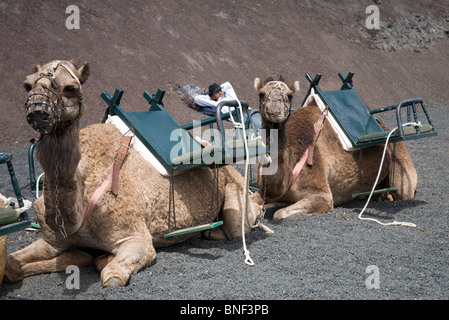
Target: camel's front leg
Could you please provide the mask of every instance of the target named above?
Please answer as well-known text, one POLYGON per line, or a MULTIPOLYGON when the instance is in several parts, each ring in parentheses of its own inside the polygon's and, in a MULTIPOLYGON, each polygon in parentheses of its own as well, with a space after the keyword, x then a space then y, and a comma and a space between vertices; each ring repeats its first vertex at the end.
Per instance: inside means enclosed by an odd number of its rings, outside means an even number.
POLYGON ((5 271, 5 282, 16 282, 21 280, 26 277, 39 274, 55 272, 64 272, 69 265, 75 265, 79 267, 89 266, 92 262, 92 257, 85 253, 74 250, 66 250, 62 248, 57 248, 51 245, 43 239, 39 239, 25 248, 7 256, 5 271))
POLYGON ((294 214, 302 213, 307 214, 315 214, 324 213, 333 210, 333 201, 332 194, 329 189, 329 192, 321 191, 316 191, 310 194, 304 195, 300 200, 289 206, 279 210, 274 214, 273 218, 274 220, 286 218, 294 214))
MULTIPOLYGON (((391 186, 399 188, 394 196, 396 200, 412 200, 415 196, 415 192, 417 187, 418 179, 418 175, 415 167, 408 151, 404 142, 399 142, 395 144, 396 149, 395 152, 395 159, 392 164, 393 168, 392 173, 390 171, 389 178, 389 182, 391 186)), ((388 146, 393 150, 394 146, 388 146)))
POLYGON ((117 249, 112 253, 116 256, 97 260, 97 268, 102 269, 101 274, 101 279, 104 287, 110 287, 125 286, 130 276, 145 267, 149 266, 154 262, 156 254, 151 237, 148 233, 148 237, 128 237, 119 241, 120 243, 117 249))
MULTIPOLYGON (((224 204, 221 210, 221 218, 223 221, 221 228, 214 229, 203 233, 203 237, 213 240, 231 240, 242 236, 242 210, 243 204, 242 189, 238 184, 232 183, 226 185, 225 190, 224 204)), ((246 235, 252 228, 255 223, 260 207, 255 199, 248 195, 248 207, 246 212, 246 216, 244 220, 244 231, 246 235)))

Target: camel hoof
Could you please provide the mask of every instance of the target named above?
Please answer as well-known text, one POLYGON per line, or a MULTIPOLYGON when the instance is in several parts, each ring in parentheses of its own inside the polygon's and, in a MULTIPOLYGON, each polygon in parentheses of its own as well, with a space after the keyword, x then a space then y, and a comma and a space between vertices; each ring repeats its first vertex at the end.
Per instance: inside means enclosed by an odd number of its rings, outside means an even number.
POLYGON ((279 220, 287 218, 287 217, 291 215, 289 214, 288 213, 288 212, 282 209, 276 211, 273 217, 273 220, 279 220))
POLYGON ((205 239, 210 240, 211 238, 211 230, 206 230, 202 232, 201 237, 205 239))
POLYGON ((109 263, 101 272, 101 279, 104 287, 119 287, 126 286, 127 282, 129 279, 129 275, 126 269, 122 268, 114 263, 109 263))
POLYGON ((202 237, 203 239, 212 240, 228 240, 227 236, 221 228, 216 228, 218 229, 206 230, 202 232, 202 237))
POLYGON ((104 287, 113 288, 117 288, 121 286, 120 283, 120 279, 118 278, 110 278, 104 283, 103 284, 104 287))

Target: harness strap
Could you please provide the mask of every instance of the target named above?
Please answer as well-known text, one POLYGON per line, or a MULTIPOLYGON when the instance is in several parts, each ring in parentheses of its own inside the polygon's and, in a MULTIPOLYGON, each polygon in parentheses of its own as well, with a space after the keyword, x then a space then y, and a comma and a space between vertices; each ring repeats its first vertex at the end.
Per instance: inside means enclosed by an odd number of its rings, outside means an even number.
POLYGON ((303 167, 306 162, 306 160, 308 164, 312 166, 313 164, 313 154, 315 146, 321 132, 325 118, 325 114, 326 113, 322 112, 319 117, 317 121, 314 125, 314 138, 312 142, 301 157, 297 164, 295 166, 292 171, 292 176, 290 180, 289 186, 291 186, 294 181, 301 171, 303 167))
POLYGON ((292 172, 292 176, 289 183, 289 186, 291 186, 294 181, 301 171, 306 161, 309 157, 309 148, 307 148, 303 155, 302 155, 300 159, 293 169, 292 172))
POLYGON ((80 228, 83 226, 89 214, 101 195, 102 195, 104 191, 109 184, 112 179, 113 170, 113 166, 112 165, 110 169, 108 175, 102 183, 94 192, 89 200, 80 228))
POLYGON ((114 195, 118 195, 118 183, 119 171, 124 160, 129 152, 129 147, 132 137, 133 136, 124 136, 123 138, 122 145, 119 150, 117 157, 114 158, 114 162, 109 169, 109 173, 101 184, 94 192, 89 200, 83 219, 79 228, 83 226, 94 206, 100 197, 104 192, 108 186, 111 181, 113 182, 112 187, 112 191, 114 195))
POLYGON ((314 138, 311 145, 309 147, 309 152, 308 163, 309 165, 313 165, 313 153, 316 143, 317 142, 322 129, 324 125, 324 122, 326 114, 323 112, 322 112, 319 117, 317 121, 314 125, 314 138))
POLYGON ((132 136, 124 136, 123 139, 122 144, 118 152, 118 156, 114 158, 113 168, 112 185, 112 193, 116 196, 118 195, 119 173, 122 165, 129 151, 132 136))

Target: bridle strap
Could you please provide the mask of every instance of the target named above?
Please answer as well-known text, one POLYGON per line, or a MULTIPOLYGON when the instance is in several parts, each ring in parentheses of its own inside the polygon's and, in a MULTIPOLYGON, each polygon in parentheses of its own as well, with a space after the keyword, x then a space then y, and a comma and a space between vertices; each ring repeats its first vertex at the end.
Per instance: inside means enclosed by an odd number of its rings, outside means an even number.
POLYGON ((54 69, 55 71, 57 67, 57 66, 61 66, 68 71, 71 76, 75 79, 80 87, 81 89, 81 84, 79 79, 72 70, 63 63, 62 62, 58 62, 58 63, 54 69))

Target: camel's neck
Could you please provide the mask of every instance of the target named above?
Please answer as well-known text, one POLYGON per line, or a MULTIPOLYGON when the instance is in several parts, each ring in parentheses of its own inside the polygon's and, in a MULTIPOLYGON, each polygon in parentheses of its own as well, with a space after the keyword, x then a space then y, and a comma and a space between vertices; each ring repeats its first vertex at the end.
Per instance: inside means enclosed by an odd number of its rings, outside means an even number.
POLYGON ((267 145, 270 149, 270 157, 272 158, 272 162, 266 170, 262 170, 262 176, 260 182, 263 193, 269 198, 274 199, 282 196, 288 187, 286 182, 290 178, 286 177, 291 173, 286 171, 287 166, 285 164, 287 160, 286 156, 288 141, 287 142, 286 122, 278 123, 273 123, 262 121, 262 128, 265 129, 267 145))
POLYGON ((43 135, 37 145, 36 152, 37 157, 45 173, 46 179, 54 180, 58 176, 61 181, 64 181, 72 177, 77 167, 81 157, 81 154, 79 144, 79 124, 77 123, 62 131, 51 134, 43 135))
MULTIPOLYGON (((287 147, 287 142, 286 121, 281 123, 277 123, 267 122, 264 118, 262 121, 262 128, 266 130, 267 142, 268 146, 273 145, 272 139, 270 138, 276 137, 275 141, 274 142, 275 147, 280 151, 284 151, 287 147)), ((280 152, 277 153, 280 154, 280 152)))
POLYGON ((80 206, 82 206, 82 182, 79 178, 78 164, 81 158, 79 142, 79 124, 77 120, 73 125, 60 132, 54 134, 44 135, 38 143, 36 149, 36 155, 45 173, 44 182, 44 200, 46 211, 45 215, 47 224, 54 230, 59 229, 55 222, 55 216, 61 216, 59 223, 64 219, 64 224, 68 234, 75 231, 82 217, 80 206))

